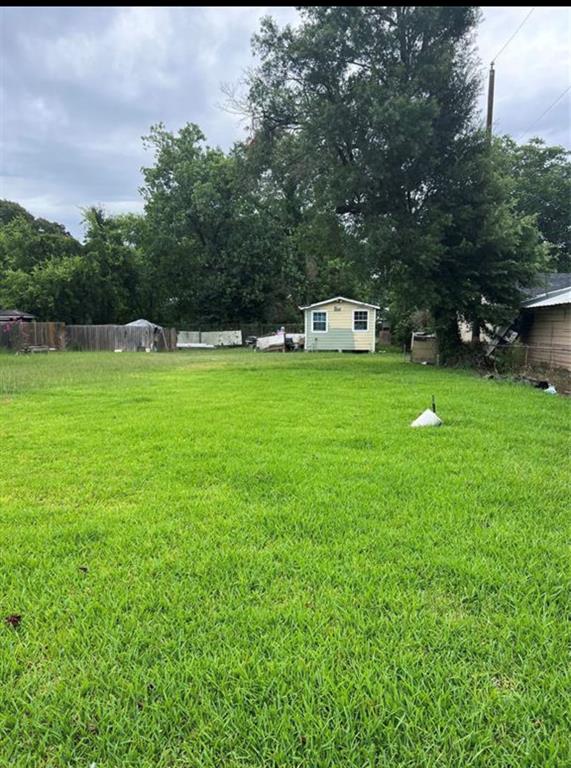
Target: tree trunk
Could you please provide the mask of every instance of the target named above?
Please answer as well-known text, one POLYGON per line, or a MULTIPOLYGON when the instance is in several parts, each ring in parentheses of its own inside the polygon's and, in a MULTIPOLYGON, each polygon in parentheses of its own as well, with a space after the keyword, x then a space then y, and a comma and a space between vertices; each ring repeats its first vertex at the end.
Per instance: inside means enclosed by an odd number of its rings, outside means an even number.
POLYGON ((462 349, 462 342, 460 336, 457 316, 455 312, 439 309, 433 309, 433 315, 435 322, 435 328, 438 341, 438 345, 441 362, 446 362, 458 356, 462 349))

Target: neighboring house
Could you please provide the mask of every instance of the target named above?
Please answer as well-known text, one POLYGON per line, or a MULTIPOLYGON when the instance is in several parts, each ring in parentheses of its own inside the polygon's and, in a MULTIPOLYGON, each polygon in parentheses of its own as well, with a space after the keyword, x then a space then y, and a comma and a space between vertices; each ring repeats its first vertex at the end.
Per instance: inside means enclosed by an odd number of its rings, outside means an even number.
MULTIPOLYGON (((522 293, 527 297, 520 306, 524 307, 528 300, 571 286, 571 273, 539 273, 536 277, 536 284, 532 287, 522 289, 522 293)), ((495 329, 490 326, 486 326, 481 329, 480 340, 495 347, 500 339, 510 342, 516 338, 517 334, 513 330, 518 323, 518 318, 514 318, 511 324, 495 329)), ((459 331, 461 340, 465 343, 470 343, 472 339, 472 325, 465 321, 459 321, 459 331)))
POLYGON ((299 308, 304 312, 305 328, 305 351, 360 351, 375 352, 375 342, 376 314, 378 306, 338 296, 330 299, 299 308))
POLYGON ((543 273, 538 276, 537 286, 523 290, 528 298, 522 302, 520 313, 510 324, 496 330, 488 345, 487 354, 492 354, 497 347, 519 342, 526 346, 526 364, 535 365, 541 364, 571 370, 571 273, 543 273))
POLYGON ((527 346, 527 362, 532 365, 545 364, 555 368, 564 368, 571 371, 571 279, 568 286, 557 290, 553 290, 530 299, 523 303, 520 327, 520 336, 522 343, 527 346))
POLYGON ((34 320, 35 316, 31 314, 21 311, 17 309, 0 309, 0 323, 13 322, 17 321, 30 322, 34 320))

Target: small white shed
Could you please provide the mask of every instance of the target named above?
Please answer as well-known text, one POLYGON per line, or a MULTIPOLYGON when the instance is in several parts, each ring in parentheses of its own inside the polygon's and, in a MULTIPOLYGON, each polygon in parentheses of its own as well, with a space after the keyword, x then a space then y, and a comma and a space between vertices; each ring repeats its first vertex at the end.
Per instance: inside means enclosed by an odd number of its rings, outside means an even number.
POLYGON ((304 312, 305 326, 305 351, 360 351, 375 352, 375 342, 376 314, 379 306, 339 296, 299 308, 304 312))

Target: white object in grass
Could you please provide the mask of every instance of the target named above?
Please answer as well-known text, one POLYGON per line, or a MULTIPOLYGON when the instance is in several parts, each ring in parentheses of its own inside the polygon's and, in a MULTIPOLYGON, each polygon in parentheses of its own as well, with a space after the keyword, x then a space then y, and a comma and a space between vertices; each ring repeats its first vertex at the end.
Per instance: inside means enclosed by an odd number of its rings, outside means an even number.
POLYGON ((545 393, 552 394, 557 394, 557 391, 554 385, 549 385, 544 391, 545 393))
POLYGON ((418 418, 411 423, 411 427, 439 426, 443 423, 441 419, 430 409, 426 409, 418 418))

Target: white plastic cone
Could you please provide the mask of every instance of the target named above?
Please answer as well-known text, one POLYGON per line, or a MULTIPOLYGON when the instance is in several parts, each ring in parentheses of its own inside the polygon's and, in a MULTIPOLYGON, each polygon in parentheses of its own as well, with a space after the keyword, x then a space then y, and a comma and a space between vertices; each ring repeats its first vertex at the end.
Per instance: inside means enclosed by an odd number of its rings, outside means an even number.
POLYGON ((418 418, 411 423, 411 427, 439 426, 443 423, 441 419, 430 409, 426 409, 418 418))

